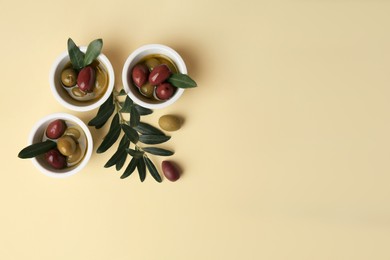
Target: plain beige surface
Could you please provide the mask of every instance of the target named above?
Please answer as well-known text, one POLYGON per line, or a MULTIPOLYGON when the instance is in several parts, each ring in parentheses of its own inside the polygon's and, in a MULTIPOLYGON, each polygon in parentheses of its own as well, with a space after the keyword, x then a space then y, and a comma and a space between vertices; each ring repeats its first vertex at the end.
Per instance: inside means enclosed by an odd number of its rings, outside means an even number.
MULTIPOLYGON (((390 223, 390 102, 390 2, 365 0, 283 1, 124 1, 1 1, 0 22, 1 115, 0 246, 0 259, 72 259, 76 260, 173 259, 295 259, 299 260, 326 259, 389 259, 390 223), (121 69, 128 55, 139 46, 150 43, 164 43, 177 50, 187 63, 190 75, 197 80, 199 87, 185 92, 176 104, 145 118, 148 123, 156 124, 159 116, 170 113, 182 115, 186 120, 183 128, 173 134, 168 146, 176 151, 174 158, 185 171, 182 177, 176 184, 165 180, 159 185, 148 175, 145 183, 140 183, 137 173, 122 181, 115 169, 104 169, 103 165, 112 153, 94 155, 89 165, 79 174, 64 180, 51 179, 39 173, 28 160, 17 159, 17 152, 26 145, 31 126, 44 115, 55 112, 71 112, 87 122, 96 113, 75 113, 62 108, 50 93, 48 78, 51 63, 66 48, 67 37, 71 37, 80 45, 99 37, 104 39, 103 51, 112 62, 116 73, 117 88, 121 86, 121 69)), ((92 130, 95 141, 98 145, 105 132, 92 130)))

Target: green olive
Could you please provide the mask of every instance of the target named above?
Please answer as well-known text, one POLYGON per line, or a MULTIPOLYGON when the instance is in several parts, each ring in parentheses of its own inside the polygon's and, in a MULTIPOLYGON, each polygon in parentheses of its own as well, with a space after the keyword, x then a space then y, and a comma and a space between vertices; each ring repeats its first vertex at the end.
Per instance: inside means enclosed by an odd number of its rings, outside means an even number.
POLYGON ((67 157, 67 162, 69 166, 71 166, 80 162, 83 156, 83 153, 80 147, 80 145, 77 145, 75 152, 68 156, 67 157))
POLYGON ((140 90, 141 94, 142 94, 147 97, 149 98, 153 97, 155 87, 148 82, 149 83, 147 83, 142 86, 141 86, 140 90))
POLYGON ((108 78, 106 74, 100 66, 98 66, 95 68, 96 74, 96 78, 94 92, 97 95, 99 95, 103 93, 107 86, 108 78))
POLYGON ((60 137, 57 141, 57 148, 60 152, 62 154, 66 156, 69 156, 75 152, 77 147, 76 141, 70 136, 65 135, 65 136, 60 137))
POLYGON ((76 85, 77 81, 77 74, 75 70, 71 68, 66 68, 68 69, 64 69, 61 74, 61 80, 63 85, 67 87, 71 87, 75 85, 76 85))
POLYGON ((149 71, 152 71, 154 68, 155 67, 161 64, 161 63, 158 59, 154 58, 150 58, 145 61, 145 65, 148 67, 149 71))
POLYGON ((67 128, 64 133, 64 135, 70 136, 74 138, 76 140, 78 140, 80 138, 81 134, 79 130, 75 128, 71 127, 69 128, 67 128))
POLYGON ((161 116, 158 122, 160 127, 164 130, 169 131, 175 131, 179 129, 180 129, 182 123, 180 118, 173 115, 163 115, 165 116, 161 116))

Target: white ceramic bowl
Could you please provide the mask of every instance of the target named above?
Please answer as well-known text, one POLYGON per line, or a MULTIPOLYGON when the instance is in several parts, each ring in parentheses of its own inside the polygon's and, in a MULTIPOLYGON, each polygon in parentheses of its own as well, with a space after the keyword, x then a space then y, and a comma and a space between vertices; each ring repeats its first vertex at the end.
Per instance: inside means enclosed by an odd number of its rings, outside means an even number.
POLYGON ((79 126, 83 131, 85 135, 87 142, 87 146, 84 157, 81 162, 74 166, 63 169, 58 170, 51 167, 45 160, 42 156, 38 156, 33 158, 32 159, 33 164, 44 174, 48 176, 58 178, 62 178, 70 176, 75 174, 83 169, 87 164, 91 157, 93 149, 93 141, 92 136, 87 126, 78 118, 72 115, 65 113, 54 113, 46 116, 37 122, 33 127, 30 134, 28 141, 28 145, 42 141, 45 131, 49 123, 57 119, 61 119, 70 122, 79 126))
POLYGON ((169 47, 164 45, 158 44, 148 44, 140 47, 130 54, 125 63, 122 72, 122 81, 124 89, 131 99, 136 103, 144 107, 152 109, 160 109, 168 106, 172 104, 178 100, 183 93, 185 89, 178 88, 175 93, 170 99, 163 101, 156 101, 142 96, 139 91, 137 87, 133 85, 131 78, 131 70, 140 60, 146 56, 154 54, 158 54, 166 56, 172 60, 178 68, 179 72, 183 74, 187 74, 187 69, 185 64, 182 58, 176 51, 169 47))
MULTIPOLYGON (((108 59, 104 54, 100 54, 97 59, 106 69, 108 74, 109 79, 109 83, 107 89, 105 93, 100 99, 83 102, 78 101, 70 97, 70 96, 62 86, 61 81, 61 72, 64 67, 70 60, 67 50, 60 55, 56 59, 51 68, 49 79, 51 90, 57 101, 67 108, 74 111, 89 111, 97 108, 104 103, 113 91, 115 78, 114 71, 112 65, 108 59)), ((82 52, 86 51, 87 47, 84 46, 79 48, 82 52)))

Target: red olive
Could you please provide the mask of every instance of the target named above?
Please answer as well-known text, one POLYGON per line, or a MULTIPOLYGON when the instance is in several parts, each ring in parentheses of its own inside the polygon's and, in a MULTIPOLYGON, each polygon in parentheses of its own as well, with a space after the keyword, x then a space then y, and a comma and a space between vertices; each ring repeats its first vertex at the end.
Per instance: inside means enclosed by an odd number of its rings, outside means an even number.
POLYGON ((153 85, 157 85, 163 82, 167 79, 168 79, 171 74, 171 72, 169 68, 166 64, 162 64, 155 67, 154 68, 149 75, 149 82, 153 85))
POLYGON ((56 139, 62 136, 64 133, 67 127, 65 121, 60 119, 58 119, 51 122, 46 129, 46 136, 51 139, 56 139))
POLYGON ((57 149, 53 149, 45 153, 45 158, 46 160, 53 168, 58 169, 62 169, 66 167, 67 165, 66 161, 66 157, 60 153, 57 149))
POLYGON ((92 92, 95 84, 96 79, 96 75, 95 71, 91 66, 87 66, 80 70, 80 71, 77 77, 77 84, 80 90, 84 92, 92 92))
POLYGON ((164 100, 166 100, 173 96, 174 91, 174 87, 169 83, 161 83, 163 84, 158 85, 156 89, 156 95, 159 99, 164 100))
POLYGON ((180 178, 180 174, 179 170, 175 164, 170 161, 163 161, 162 164, 162 170, 165 177, 169 180, 173 182, 179 179, 180 178))
POLYGON ((139 88, 145 84, 146 83, 148 79, 149 71, 147 66, 143 64, 138 64, 133 68, 132 73, 132 79, 135 85, 139 88))

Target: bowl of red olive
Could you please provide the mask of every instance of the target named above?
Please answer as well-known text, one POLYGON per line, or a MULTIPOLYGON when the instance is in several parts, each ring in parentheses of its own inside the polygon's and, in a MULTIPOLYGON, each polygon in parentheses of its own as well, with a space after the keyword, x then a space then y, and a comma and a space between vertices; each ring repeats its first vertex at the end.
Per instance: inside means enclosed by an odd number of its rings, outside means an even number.
POLYGON ((184 88, 175 87, 174 75, 184 75, 188 72, 186 66, 181 56, 176 51, 169 47, 161 44, 148 44, 140 47, 129 55, 124 65, 122 73, 122 83, 126 92, 133 101, 144 107, 152 109, 158 109, 166 107, 177 101, 184 92, 184 88))
POLYGON ((91 157, 93 148, 93 141, 92 136, 87 126, 78 118, 72 115, 65 113, 55 113, 46 116, 37 122, 33 127, 28 140, 28 145, 19 152, 19 158, 26 159, 31 159, 34 165, 44 174, 51 177, 62 178, 73 175, 82 170, 87 164, 91 157))

